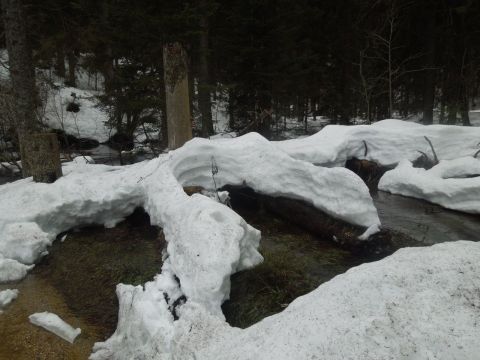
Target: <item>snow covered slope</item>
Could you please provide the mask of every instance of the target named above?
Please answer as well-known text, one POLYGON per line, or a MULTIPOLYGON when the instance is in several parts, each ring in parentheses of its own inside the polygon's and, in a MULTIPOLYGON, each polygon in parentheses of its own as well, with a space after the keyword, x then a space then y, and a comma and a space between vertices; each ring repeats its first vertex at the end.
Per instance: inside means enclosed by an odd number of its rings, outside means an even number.
POLYGON ((432 152, 428 143, 424 137, 426 136, 431 140, 439 159, 451 159, 473 155, 479 150, 480 128, 476 127, 451 126, 447 125, 433 125, 425 126, 420 124, 398 120, 384 120, 370 125, 345 126, 337 125, 329 125, 314 135, 306 138, 275 142, 276 146, 295 158, 319 165, 328 166, 343 166, 346 160, 353 158, 370 160, 385 166, 394 166, 404 159, 412 161, 418 158, 421 151, 431 156, 432 152), (366 142, 367 152, 364 150, 366 142))
POLYGON ((381 179, 378 186, 380 190, 391 192, 391 193, 423 199, 450 209, 476 214, 480 214, 480 160, 472 157, 465 157, 452 160, 444 160, 429 170, 421 168, 414 168, 408 160, 403 161, 393 170, 386 172, 381 179))
POLYGON ((96 98, 99 92, 91 90, 82 90, 77 88, 60 86, 58 89, 53 89, 50 91, 46 106, 45 115, 45 121, 50 128, 63 130, 68 134, 80 138, 84 138, 96 140, 101 143, 108 141, 111 135, 116 133, 106 125, 108 119, 108 115, 98 107, 98 102, 96 98), (72 94, 75 94, 75 103, 79 105, 79 112, 66 112, 67 104, 73 101, 72 94))

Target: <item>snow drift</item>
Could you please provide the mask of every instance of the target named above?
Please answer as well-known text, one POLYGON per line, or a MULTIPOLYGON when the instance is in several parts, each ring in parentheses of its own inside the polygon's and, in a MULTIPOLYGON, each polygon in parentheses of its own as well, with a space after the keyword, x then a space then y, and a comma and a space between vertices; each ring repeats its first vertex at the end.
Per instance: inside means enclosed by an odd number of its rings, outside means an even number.
POLYGON ((411 162, 404 160, 393 170, 386 172, 379 182, 379 189, 385 191, 397 194, 423 199, 450 209, 476 214, 480 214, 480 160, 472 157, 465 157, 452 160, 444 160, 439 162, 439 164, 428 170, 421 168, 414 168, 411 162))
POLYGON ((294 158, 324 166, 343 166, 348 159, 354 158, 370 160, 384 166, 394 166, 403 160, 415 161, 420 155, 420 151, 432 156, 432 151, 424 136, 430 139, 440 160, 445 160, 474 155, 479 150, 480 128, 444 125, 425 125, 399 120, 384 120, 370 125, 344 126, 340 125, 329 125, 314 135, 301 139, 295 139, 275 142, 276 146, 294 158))
POLYGON ((480 259, 480 243, 461 241, 440 244, 425 248, 406 248, 381 261, 356 267, 322 285, 312 292, 295 300, 282 313, 269 317, 245 330, 230 327, 224 322, 212 317, 198 309, 190 308, 176 324, 174 359, 239 360, 274 359, 280 360, 301 359, 405 359, 472 360, 477 359, 480 352, 480 344, 477 340, 480 336, 480 297, 480 268, 476 265, 480 259))

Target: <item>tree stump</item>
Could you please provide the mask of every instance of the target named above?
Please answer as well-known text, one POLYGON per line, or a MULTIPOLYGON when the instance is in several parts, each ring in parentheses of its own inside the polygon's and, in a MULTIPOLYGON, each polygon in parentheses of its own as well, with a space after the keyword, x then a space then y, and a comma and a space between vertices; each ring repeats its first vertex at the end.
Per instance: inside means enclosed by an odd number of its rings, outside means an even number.
POLYGON ((59 153, 59 148, 57 135, 53 133, 38 133, 24 135, 21 140, 21 152, 23 177, 33 176, 34 182, 52 183, 62 176, 62 171, 59 153))

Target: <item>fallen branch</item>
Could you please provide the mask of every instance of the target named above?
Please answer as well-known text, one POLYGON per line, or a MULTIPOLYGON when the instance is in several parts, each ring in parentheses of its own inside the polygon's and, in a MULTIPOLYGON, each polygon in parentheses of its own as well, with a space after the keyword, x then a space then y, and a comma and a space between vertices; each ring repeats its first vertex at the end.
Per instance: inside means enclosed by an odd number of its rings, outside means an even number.
POLYGON ((435 165, 439 163, 439 160, 436 153, 432 143, 428 137, 426 136, 424 136, 424 137, 429 144, 431 148, 434 158, 434 163, 435 165))

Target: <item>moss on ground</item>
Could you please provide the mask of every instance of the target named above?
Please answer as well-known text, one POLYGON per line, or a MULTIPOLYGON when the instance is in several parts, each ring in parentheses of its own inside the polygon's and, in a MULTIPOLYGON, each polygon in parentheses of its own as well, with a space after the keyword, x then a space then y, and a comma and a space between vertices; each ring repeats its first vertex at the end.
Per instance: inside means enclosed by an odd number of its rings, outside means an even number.
POLYGON ((228 322, 233 326, 244 328, 253 324, 268 316, 275 314, 281 311, 296 298, 313 290, 326 281, 356 265, 369 260, 355 256, 328 240, 317 238, 304 230, 286 222, 266 212, 253 211, 245 209, 236 209, 247 221, 258 229, 262 231, 262 237, 260 250, 265 259, 263 263, 253 269, 235 274, 232 278, 232 286, 230 300, 223 305, 223 310, 228 322))
POLYGON ((68 233, 65 242, 56 241, 49 251, 49 255, 43 259, 41 263, 36 266, 33 272, 55 286, 63 295, 68 305, 75 314, 86 319, 90 322, 105 329, 105 337, 111 335, 117 325, 118 302, 115 291, 116 284, 121 283, 139 285, 151 280, 160 271, 162 263, 161 255, 164 244, 163 234, 160 229, 150 226, 148 215, 137 210, 132 216, 112 229, 107 229, 98 226, 85 228, 68 233))

